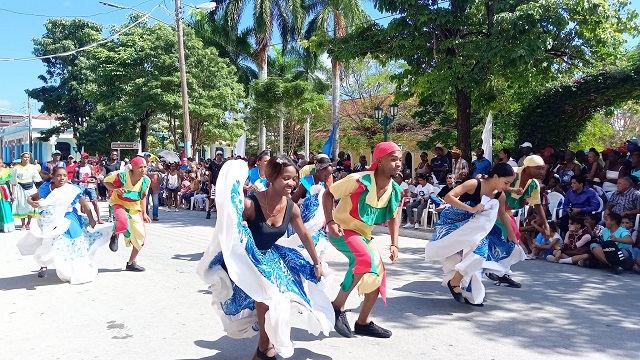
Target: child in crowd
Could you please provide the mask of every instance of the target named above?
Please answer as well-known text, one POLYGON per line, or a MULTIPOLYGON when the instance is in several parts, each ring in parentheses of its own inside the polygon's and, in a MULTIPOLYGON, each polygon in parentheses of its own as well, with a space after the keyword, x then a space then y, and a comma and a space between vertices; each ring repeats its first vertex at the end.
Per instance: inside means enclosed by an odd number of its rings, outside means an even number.
MULTIPOLYGON (((536 222, 532 222, 532 226, 539 232, 532 246, 531 254, 527 255, 526 260, 535 259, 539 256, 546 257, 553 254, 553 252, 561 249, 562 245, 562 239, 558 231, 557 225, 555 221, 548 221, 549 229, 549 236, 544 235, 544 229, 536 222)), ((524 234, 522 234, 523 238, 524 234)))
POLYGON ((604 228, 602 225, 599 225, 600 219, 600 215, 596 213, 594 214, 588 214, 584 220, 584 224, 588 231, 592 239, 596 242, 602 240, 602 232, 604 228))
POLYGON ((593 255, 603 264, 610 266, 614 273, 618 274, 625 270, 632 270, 634 263, 633 261, 632 250, 633 241, 631 237, 631 233, 625 228, 621 226, 622 222, 622 215, 615 213, 609 213, 606 222, 606 228, 602 231, 603 243, 592 243, 590 248, 593 255))
POLYGON ((637 232, 634 227, 634 219, 632 216, 628 215, 623 215, 622 218, 621 227, 625 228, 626 229, 630 232, 634 247, 638 247, 637 234, 637 232))
POLYGON ((592 239, 588 229, 583 224, 583 220, 573 216, 570 216, 568 230, 562 248, 554 251, 552 255, 548 255, 546 259, 551 262, 556 262, 568 264, 578 264, 579 261, 583 261, 589 259, 591 256, 589 248, 589 244, 592 239))

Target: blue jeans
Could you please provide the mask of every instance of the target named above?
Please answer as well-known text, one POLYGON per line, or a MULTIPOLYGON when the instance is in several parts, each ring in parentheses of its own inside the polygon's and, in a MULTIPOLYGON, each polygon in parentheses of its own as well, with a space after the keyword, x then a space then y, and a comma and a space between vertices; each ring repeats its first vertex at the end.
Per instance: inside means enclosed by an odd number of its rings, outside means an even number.
POLYGON ((149 200, 152 200, 153 203, 152 208, 152 217, 158 217, 159 215, 159 194, 155 193, 150 189, 149 188, 149 193, 147 198, 146 207, 146 213, 149 214, 149 200))

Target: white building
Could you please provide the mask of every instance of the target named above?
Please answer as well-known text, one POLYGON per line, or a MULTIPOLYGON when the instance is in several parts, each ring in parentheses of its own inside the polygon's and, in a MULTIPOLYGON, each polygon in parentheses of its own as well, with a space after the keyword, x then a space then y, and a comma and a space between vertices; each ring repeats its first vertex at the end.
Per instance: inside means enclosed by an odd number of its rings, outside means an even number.
MULTIPOLYGON (((43 142, 39 140, 40 132, 55 126, 59 123, 56 119, 56 115, 41 114, 32 118, 31 125, 32 129, 31 133, 32 145, 32 158, 42 163, 51 160, 51 153, 55 150, 59 150, 62 154, 61 159, 65 160, 70 154, 77 158, 76 140, 73 137, 71 130, 61 134, 57 137, 53 137, 47 142, 43 142)), ((0 114, 0 147, 2 159, 5 163, 9 163, 19 158, 21 153, 29 150, 29 123, 27 115, 14 115, 8 116, 0 114)))

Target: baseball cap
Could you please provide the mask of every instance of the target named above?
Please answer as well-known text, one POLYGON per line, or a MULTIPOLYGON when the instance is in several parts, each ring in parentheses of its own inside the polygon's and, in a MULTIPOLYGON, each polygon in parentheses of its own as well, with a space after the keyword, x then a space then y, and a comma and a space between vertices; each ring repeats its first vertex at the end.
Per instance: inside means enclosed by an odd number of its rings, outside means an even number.
POLYGON ((223 155, 223 152, 219 150, 218 151, 217 150, 215 154, 218 155, 223 155))
POLYGON ((621 146, 616 149, 616 150, 622 154, 627 154, 628 150, 626 146, 621 146))
POLYGON ((533 147, 531 143, 529 142, 525 142, 523 143, 518 147, 522 148, 527 147, 531 148, 533 147))
POLYGON ((81 158, 89 158, 89 154, 87 153, 82 153, 81 156, 81 158))
POLYGON ((70 158, 74 159, 74 156, 73 155, 69 155, 68 158, 70 158))
POLYGON ((52 155, 57 155, 55 154, 59 155, 62 153, 58 150, 56 150, 52 152, 52 155))

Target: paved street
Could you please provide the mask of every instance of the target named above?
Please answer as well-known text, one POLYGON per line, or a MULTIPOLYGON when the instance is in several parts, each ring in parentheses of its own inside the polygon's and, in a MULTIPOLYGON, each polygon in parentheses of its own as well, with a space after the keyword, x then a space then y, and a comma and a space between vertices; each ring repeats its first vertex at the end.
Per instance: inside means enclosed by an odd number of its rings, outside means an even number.
MULTIPOLYGON (((446 288, 440 285, 440 269, 422 260, 425 242, 426 231, 402 231, 400 240, 401 257, 397 263, 388 265, 388 306, 379 301, 373 320, 395 332, 391 339, 343 338, 332 332, 330 337, 316 337, 296 328, 291 335, 298 347, 292 359, 475 359, 640 359, 640 312, 638 308, 640 276, 632 273, 616 276, 604 271, 530 260, 516 265, 514 278, 524 283, 521 289, 497 287, 487 280, 487 299, 485 308, 475 308, 454 302, 446 288)), ((15 245, 22 233, 0 234, 0 359, 250 359, 256 344, 257 338, 237 340, 226 337, 210 305, 210 294, 195 273, 196 264, 209 242, 214 220, 204 220, 205 212, 184 211, 168 213, 161 210, 161 221, 148 225, 148 240, 138 262, 148 270, 142 274, 122 271, 130 252, 120 242, 120 251, 114 254, 106 246, 96 254, 100 272, 96 280, 89 284, 72 286, 61 282, 52 269, 44 280, 36 277, 37 266, 31 257, 21 257, 15 245)), ((330 286, 330 298, 336 294, 347 261, 334 251, 328 262, 337 273, 330 286)), ((381 227, 377 239, 386 259, 388 238, 381 227)), ((360 299, 353 294, 348 304, 349 309, 357 311, 360 299)), ((349 321, 354 322, 357 314, 348 313, 349 321)))

